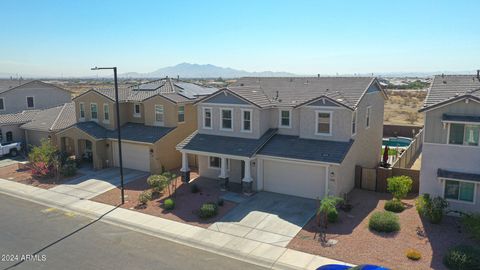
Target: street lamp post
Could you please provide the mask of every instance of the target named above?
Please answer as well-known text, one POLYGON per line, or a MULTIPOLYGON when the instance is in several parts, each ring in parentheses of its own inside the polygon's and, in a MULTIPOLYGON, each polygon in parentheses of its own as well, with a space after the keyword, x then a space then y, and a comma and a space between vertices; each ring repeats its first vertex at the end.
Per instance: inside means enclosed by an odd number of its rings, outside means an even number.
POLYGON ((116 119, 117 131, 117 135, 119 154, 120 179, 121 181, 121 200, 122 206, 125 202, 124 191, 124 185, 123 164, 122 156, 121 135, 120 124, 119 101, 118 90, 117 71, 117 67, 95 67, 90 70, 107 70, 105 69, 113 70, 114 74, 115 99, 116 105, 116 119))

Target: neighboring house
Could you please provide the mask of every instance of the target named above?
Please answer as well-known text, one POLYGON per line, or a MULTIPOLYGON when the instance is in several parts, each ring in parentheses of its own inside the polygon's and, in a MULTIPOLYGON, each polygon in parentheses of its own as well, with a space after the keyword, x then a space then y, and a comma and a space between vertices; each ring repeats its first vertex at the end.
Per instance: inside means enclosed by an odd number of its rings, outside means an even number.
MULTIPOLYGON (((181 155, 174 147, 197 128, 196 113, 193 103, 199 99, 218 90, 213 88, 205 87, 183 81, 167 78, 129 87, 121 87, 119 91, 121 136, 122 140, 122 158, 124 167, 128 168, 157 173, 164 169, 173 169, 181 166, 181 155)), ((115 94, 114 89, 92 89, 74 98, 77 124, 72 126, 57 133, 56 137, 61 149, 82 158, 91 161, 96 169, 119 165, 117 134, 118 129, 116 119, 115 94)))
POLYGON ((39 112, 38 110, 28 110, 23 112, 7 114, 0 114, 0 143, 13 142, 21 142, 25 147, 25 134, 23 130, 21 130, 20 126, 32 120, 39 112))
POLYGON ((452 209, 463 211, 473 211, 480 212, 480 150, 479 141, 480 119, 480 74, 475 75, 441 75, 435 77, 429 90, 423 108, 419 111, 425 113, 424 141, 423 145, 420 178, 420 193, 428 193, 434 196, 441 196, 448 200, 452 209))
MULTIPOLYGON (((17 113, 26 110, 37 110, 49 108, 61 105, 68 102, 71 102, 72 93, 65 89, 56 86, 52 84, 45 83, 41 81, 35 80, 17 86, 13 86, 4 81, 0 85, 0 114, 4 114, 17 113)), ((11 81, 12 84, 17 81, 11 81)))
POLYGON ((316 199, 321 198, 327 194, 342 195, 354 187, 355 165, 373 168, 378 165, 381 149, 385 93, 375 78, 361 77, 319 77, 317 78, 241 78, 232 86, 221 90, 197 102, 198 130, 176 147, 182 154, 184 178, 189 179, 189 155, 197 155, 199 175, 210 178, 219 178, 225 182, 242 183, 244 191, 248 193, 252 190, 262 190, 316 199))
POLYGON ((75 124, 76 120, 75 109, 74 104, 70 102, 63 105, 39 111, 30 121, 20 126, 20 128, 24 131, 25 143, 28 146, 37 146, 41 144, 41 140, 49 138, 54 142, 56 142, 55 135, 58 132, 75 124))

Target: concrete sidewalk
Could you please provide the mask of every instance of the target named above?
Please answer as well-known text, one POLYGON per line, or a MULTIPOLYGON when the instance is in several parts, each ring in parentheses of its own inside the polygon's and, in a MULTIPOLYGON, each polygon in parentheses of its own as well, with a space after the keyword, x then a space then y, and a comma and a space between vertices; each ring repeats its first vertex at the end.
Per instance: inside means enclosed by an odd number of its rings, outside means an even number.
POLYGON ((229 234, 210 230, 129 210, 87 200, 82 200, 77 197, 50 190, 46 190, 6 180, 0 178, 0 193, 17 197, 64 210, 76 212, 94 219, 100 219, 104 222, 138 231, 185 245, 201 249, 273 269, 315 269, 322 265, 335 263, 342 264, 346 263, 290 249, 243 238, 229 234))

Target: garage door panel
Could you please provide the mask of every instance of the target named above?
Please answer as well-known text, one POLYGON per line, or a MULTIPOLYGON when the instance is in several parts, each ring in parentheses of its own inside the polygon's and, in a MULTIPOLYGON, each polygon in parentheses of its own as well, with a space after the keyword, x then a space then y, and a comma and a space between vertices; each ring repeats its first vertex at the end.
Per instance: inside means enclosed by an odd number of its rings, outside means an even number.
MULTIPOLYGON (((126 168, 144 171, 150 171, 150 160, 149 147, 145 145, 136 144, 128 143, 122 143, 122 155, 123 167, 126 168)), ((114 141, 113 145, 114 165, 118 167, 119 166, 118 143, 114 141)))
POLYGON ((324 196, 325 182, 325 175, 326 169, 325 167, 306 164, 269 160, 264 160, 264 190, 267 191, 285 194, 314 199, 321 198, 324 196))

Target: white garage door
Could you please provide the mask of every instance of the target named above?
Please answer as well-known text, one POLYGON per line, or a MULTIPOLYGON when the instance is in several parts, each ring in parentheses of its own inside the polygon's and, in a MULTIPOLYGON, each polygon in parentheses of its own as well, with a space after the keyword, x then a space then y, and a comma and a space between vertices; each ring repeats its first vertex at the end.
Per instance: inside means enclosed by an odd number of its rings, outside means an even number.
POLYGON ((264 170, 264 190, 279 193, 314 199, 321 198, 324 196, 326 172, 326 168, 322 166, 318 166, 280 161, 264 160, 263 166, 264 170))
MULTIPOLYGON (((150 171, 150 160, 149 147, 144 145, 128 143, 122 143, 122 155, 123 167, 126 168, 144 171, 150 171)), ((119 166, 118 143, 116 142, 112 142, 113 148, 114 166, 119 166)))

